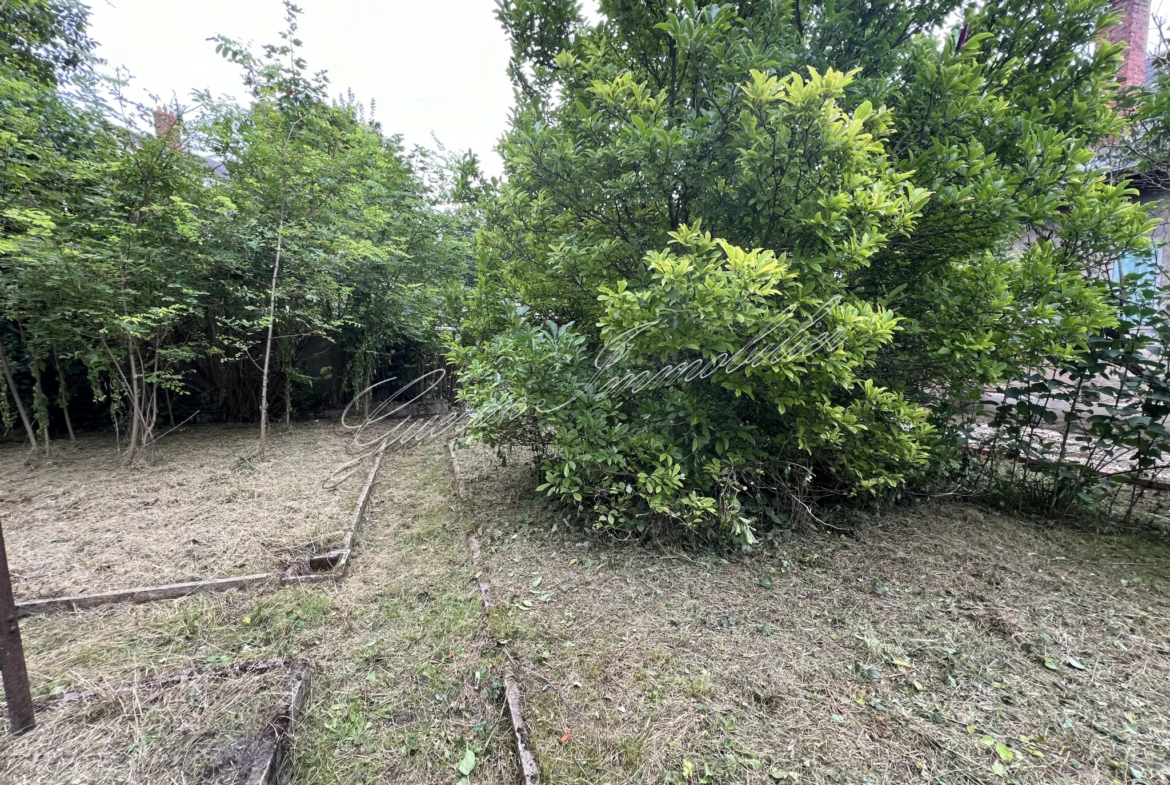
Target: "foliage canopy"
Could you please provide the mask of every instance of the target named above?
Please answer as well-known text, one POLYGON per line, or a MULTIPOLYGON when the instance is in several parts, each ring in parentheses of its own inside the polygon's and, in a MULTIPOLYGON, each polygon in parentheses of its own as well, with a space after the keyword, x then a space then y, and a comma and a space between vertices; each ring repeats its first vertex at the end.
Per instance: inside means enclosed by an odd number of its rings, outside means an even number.
POLYGON ((1113 107, 1119 48, 1097 40, 1113 18, 1100 0, 992 1, 974 8, 949 0, 915 2, 602 2, 600 22, 586 23, 575 4, 561 0, 504 0, 498 14, 513 40, 512 74, 520 101, 501 147, 508 177, 480 235, 480 275, 461 349, 466 401, 481 410, 523 412, 522 417, 482 417, 474 433, 492 442, 523 441, 542 451, 547 490, 580 508, 601 526, 641 530, 661 520, 750 542, 758 521, 811 515, 819 497, 890 493, 952 447, 936 435, 950 404, 1035 367, 1070 357, 1114 317, 1103 288, 1089 274, 1147 246, 1150 223, 1125 186, 1112 184, 1095 160, 1094 147, 1123 127, 1113 107), (771 327, 788 347, 740 364, 726 361, 771 327), (707 362, 711 373, 678 374, 667 369, 707 362), (810 330, 835 338, 799 344, 796 335, 810 330))
POLYGON ((173 419, 172 396, 183 414, 266 422, 268 406, 282 397, 286 420, 296 406, 328 407, 367 386, 371 372, 386 367, 395 352, 437 355, 435 324, 443 318, 446 288, 460 283, 468 265, 472 210, 449 206, 454 189, 475 188, 479 178, 473 160, 418 150, 410 154, 349 96, 331 100, 325 74, 308 72, 297 37, 298 9, 286 3, 288 25, 279 43, 256 52, 227 38, 216 38, 218 53, 240 65, 249 99, 243 104, 199 95, 194 109, 135 106, 121 94, 125 82, 99 77, 85 26, 87 10, 71 0, 15 0, 0 6, 0 289, 5 425, 11 428, 18 413, 31 443, 46 441, 62 415, 71 434, 69 399, 80 395, 106 407, 114 425, 126 427, 128 459, 154 440, 160 410, 173 419))

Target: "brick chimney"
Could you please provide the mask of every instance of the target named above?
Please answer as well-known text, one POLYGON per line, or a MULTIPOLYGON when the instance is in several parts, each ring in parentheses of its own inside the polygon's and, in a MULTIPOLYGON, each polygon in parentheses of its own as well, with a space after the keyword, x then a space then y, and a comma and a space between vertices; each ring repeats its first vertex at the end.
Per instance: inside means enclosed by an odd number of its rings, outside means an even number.
POLYGON ((1120 14, 1119 25, 1108 29, 1108 38, 1112 43, 1125 43, 1124 60, 1117 74, 1123 87, 1140 85, 1145 82, 1146 72, 1146 51, 1148 39, 1150 14, 1147 0, 1112 0, 1112 9, 1120 14))
POLYGON ((180 123, 175 114, 162 108, 157 108, 152 111, 156 136, 168 140, 175 149, 179 149, 181 145, 180 132, 180 123))

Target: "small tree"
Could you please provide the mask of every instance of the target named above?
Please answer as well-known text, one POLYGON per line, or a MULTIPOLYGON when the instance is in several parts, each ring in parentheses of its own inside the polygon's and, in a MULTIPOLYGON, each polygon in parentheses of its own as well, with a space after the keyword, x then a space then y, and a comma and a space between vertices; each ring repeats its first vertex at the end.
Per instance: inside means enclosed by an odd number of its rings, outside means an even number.
POLYGON ((39 376, 51 349, 39 329, 40 316, 27 307, 31 295, 26 288, 29 259, 47 252, 57 227, 70 218, 65 208, 84 176, 90 150, 103 132, 93 110, 94 100, 89 88, 94 43, 87 34, 85 7, 69 0, 14 0, 0 6, 0 304, 5 318, 0 327, 0 374, 34 450, 38 445, 36 430, 47 436, 48 402, 39 376), (8 352, 12 347, 31 355, 27 368, 36 379, 31 413, 22 399, 8 352))
POLYGON ((269 275, 264 315, 259 322, 264 331, 259 403, 260 454, 266 453, 270 380, 277 324, 299 334, 328 334, 339 327, 339 315, 322 308, 321 304, 340 300, 337 246, 345 244, 345 228, 330 226, 335 218, 351 225, 354 213, 366 208, 361 199, 364 180, 377 170, 381 137, 359 121, 353 106, 331 104, 326 101, 327 80, 323 73, 309 74, 299 52, 301 41, 296 37, 298 8, 285 2, 287 27, 280 45, 266 45, 258 56, 227 37, 217 37, 217 52, 241 65, 254 102, 246 109, 224 107, 209 126, 210 145, 229 171, 225 191, 234 207, 224 234, 244 268, 267 258, 269 275))
POLYGON ((255 326, 263 329, 259 406, 262 454, 266 448, 275 343, 284 342, 286 416, 290 408, 294 337, 322 336, 343 340, 350 354, 349 381, 355 392, 365 387, 380 358, 404 341, 435 343, 431 324, 438 316, 442 284, 466 270, 468 256, 458 250, 466 239, 445 230, 453 221, 440 207, 441 194, 423 179, 428 159, 423 152, 409 160, 396 137, 386 137, 353 99, 326 101, 327 80, 323 73, 309 74, 299 54, 296 7, 286 3, 288 26, 278 46, 266 46, 258 56, 226 37, 217 38, 217 51, 242 65, 253 100, 248 108, 220 107, 207 128, 210 147, 228 170, 220 189, 232 205, 220 233, 234 265, 245 276, 258 278, 262 269, 268 275, 263 315, 258 321, 238 311, 220 324, 236 348, 249 353, 255 326))

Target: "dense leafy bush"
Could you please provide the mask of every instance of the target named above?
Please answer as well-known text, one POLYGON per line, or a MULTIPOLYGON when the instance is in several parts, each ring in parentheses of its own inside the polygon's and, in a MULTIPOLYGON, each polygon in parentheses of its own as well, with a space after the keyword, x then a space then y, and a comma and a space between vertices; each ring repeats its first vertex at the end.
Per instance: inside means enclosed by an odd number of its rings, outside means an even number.
MULTIPOLYGON (((607 345, 594 363, 585 362, 585 338, 569 326, 526 327, 522 319, 470 361, 464 378, 468 401, 483 414, 474 426, 491 440, 525 441, 545 449, 550 467, 544 488, 580 503, 588 496, 599 521, 621 527, 644 511, 694 528, 712 522, 750 542, 752 518, 772 508, 778 492, 802 506, 813 479, 859 490, 896 485, 905 470, 926 458, 921 441, 929 431, 924 411, 863 377, 874 353, 892 338, 897 319, 887 310, 845 300, 833 287, 823 296, 812 286, 797 286, 788 259, 719 242, 706 233, 684 226, 672 235, 676 249, 650 255, 651 285, 634 292, 623 284, 603 293, 602 335, 607 345), (843 399, 835 391, 852 387, 860 394, 843 399)), ((641 532, 645 520, 631 524, 641 532)))
POLYGON ((488 441, 521 441, 541 449, 546 490, 575 505, 601 526, 640 530, 664 520, 749 541, 757 521, 811 514, 818 497, 886 493, 919 469, 936 443, 931 426, 947 425, 946 402, 1074 354, 1087 337, 1115 320, 1105 291, 1085 274, 1146 245, 1149 223, 1125 190, 1094 169, 1093 145, 1122 127, 1111 105, 1118 48, 1094 43, 1110 19, 1105 2, 999 0, 963 10, 963 21, 947 36, 937 34, 960 9, 959 2, 747 2, 732 4, 602 2, 600 23, 586 24, 569 1, 509 0, 499 14, 513 38, 512 72, 521 100, 502 145, 508 178, 481 234, 479 283, 457 355, 465 370, 465 400, 481 412, 473 432, 488 441), (721 362, 784 313, 789 331, 816 317, 816 328, 838 338, 741 366, 721 362), (669 369, 701 361, 713 365, 709 375, 663 379, 669 369))

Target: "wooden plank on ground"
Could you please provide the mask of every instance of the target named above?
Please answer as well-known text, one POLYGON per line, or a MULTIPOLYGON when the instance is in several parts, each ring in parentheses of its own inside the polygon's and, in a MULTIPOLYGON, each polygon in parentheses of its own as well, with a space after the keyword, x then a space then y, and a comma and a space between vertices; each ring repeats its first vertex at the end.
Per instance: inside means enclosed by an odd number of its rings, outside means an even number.
POLYGON ((295 727, 308 692, 311 668, 306 660, 294 661, 291 669, 293 680, 293 684, 285 699, 277 708, 275 714, 269 721, 263 731, 264 737, 261 748, 245 781, 245 785, 278 785, 280 768, 290 735, 295 727))
MULTIPOLYGON (((525 785, 540 785, 541 779, 539 764, 529 740, 529 730, 522 717, 519 686, 512 669, 510 652, 504 646, 504 652, 508 660, 505 664, 503 677, 505 700, 513 730, 525 785)), ((490 578, 486 565, 482 565, 482 552, 477 535, 472 530, 467 538, 473 566, 479 575, 479 589, 485 612, 492 609, 490 578)), ((460 505, 459 516, 463 516, 462 508, 467 502, 466 488, 458 461, 452 443, 447 443, 447 453, 456 482, 460 505)))
POLYGON ((139 603, 178 598, 195 594, 224 591, 266 583, 271 577, 269 572, 249 575, 129 589, 93 594, 26 600, 17 603, 17 611, 20 616, 76 609, 85 609, 113 603, 139 603))

